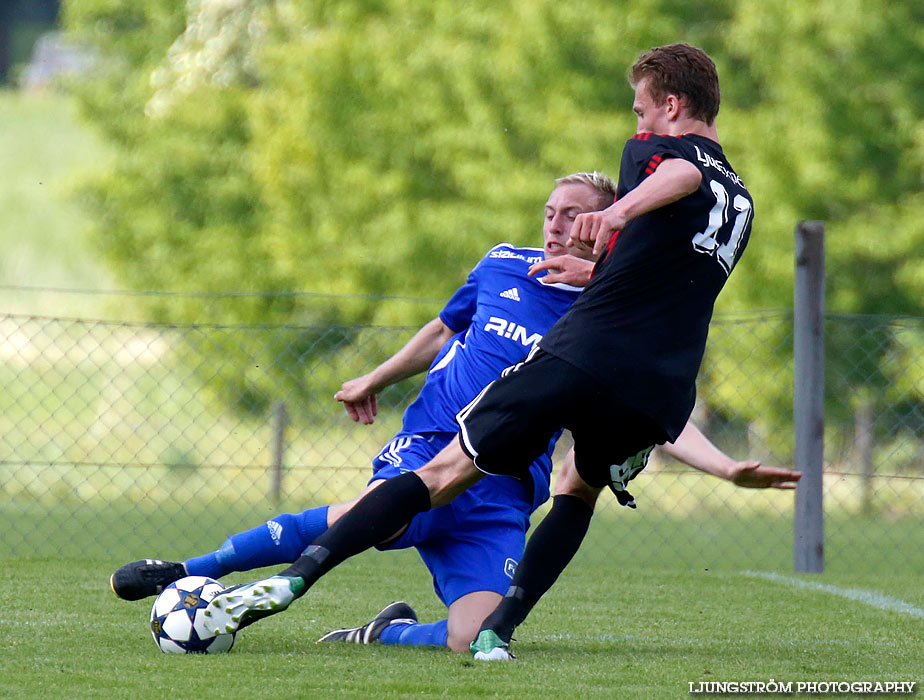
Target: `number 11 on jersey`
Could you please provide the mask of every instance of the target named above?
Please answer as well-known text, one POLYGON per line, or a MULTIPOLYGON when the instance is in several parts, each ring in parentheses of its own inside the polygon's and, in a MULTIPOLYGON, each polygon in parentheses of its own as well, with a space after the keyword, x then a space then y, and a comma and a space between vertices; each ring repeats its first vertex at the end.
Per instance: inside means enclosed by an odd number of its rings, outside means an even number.
POLYGON ((710 211, 706 230, 695 235, 692 240, 693 248, 699 252, 715 256, 727 275, 731 272, 735 264, 742 237, 751 214, 751 202, 745 197, 739 194, 734 197, 732 205, 736 212, 733 226, 726 243, 720 244, 717 239, 719 231, 728 226, 728 193, 723 184, 715 180, 710 180, 710 187, 717 201, 710 211))

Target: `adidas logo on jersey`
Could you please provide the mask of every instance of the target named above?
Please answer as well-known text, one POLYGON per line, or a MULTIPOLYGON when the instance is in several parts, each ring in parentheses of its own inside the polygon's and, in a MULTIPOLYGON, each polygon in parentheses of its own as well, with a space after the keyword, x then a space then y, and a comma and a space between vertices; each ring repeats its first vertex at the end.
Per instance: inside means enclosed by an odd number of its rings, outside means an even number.
POLYGON ((515 287, 500 293, 500 297, 513 300, 519 302, 520 298, 518 293, 518 289, 515 287))

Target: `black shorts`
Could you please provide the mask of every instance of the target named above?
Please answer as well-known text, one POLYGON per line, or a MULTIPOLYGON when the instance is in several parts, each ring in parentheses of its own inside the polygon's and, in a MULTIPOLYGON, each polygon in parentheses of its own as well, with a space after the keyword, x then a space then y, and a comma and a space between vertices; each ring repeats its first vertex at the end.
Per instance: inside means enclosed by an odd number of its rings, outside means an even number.
POLYGON ((491 474, 525 477, 531 463, 548 449, 549 441, 560 428, 569 428, 574 439, 576 467, 581 478, 591 486, 602 487, 611 484, 611 466, 621 464, 644 450, 667 440, 667 434, 648 417, 621 402, 619 397, 606 392, 592 375, 551 354, 538 349, 526 362, 506 370, 503 376, 491 384, 457 416, 462 447, 480 471, 491 474))

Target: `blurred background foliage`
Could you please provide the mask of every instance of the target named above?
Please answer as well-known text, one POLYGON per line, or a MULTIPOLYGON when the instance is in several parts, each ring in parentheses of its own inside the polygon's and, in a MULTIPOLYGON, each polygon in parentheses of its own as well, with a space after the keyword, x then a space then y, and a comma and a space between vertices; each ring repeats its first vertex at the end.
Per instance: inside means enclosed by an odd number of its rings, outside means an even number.
MULTIPOLYGON (((119 149, 119 161, 86 191, 96 217, 95 240, 126 283, 144 288, 296 290, 445 297, 485 248, 502 239, 524 244, 538 241, 540 206, 555 176, 593 167, 616 174, 621 147, 634 126, 626 68, 649 46, 680 40, 702 45, 716 60, 724 83, 719 135, 758 202, 754 240, 719 309, 777 308, 791 305, 793 223, 816 217, 827 221, 830 307, 859 313, 920 313, 924 294, 922 169, 924 165, 924 7, 914 2, 817 1, 628 3, 599 0, 565 4, 547 0, 480 2, 373 0, 298 2, 291 0, 85 0, 64 5, 67 27, 108 57, 94 78, 77 89, 86 115, 119 149)), ((292 320, 293 308, 235 307, 232 317, 292 320)), ((350 310, 360 320, 385 320, 366 308, 350 310)))
MULTIPOLYGON (((486 249, 502 239, 521 245, 539 244, 542 206, 556 176, 596 168, 616 176, 622 145, 635 129, 626 69, 649 47, 682 40, 704 47, 716 60, 724 89, 718 128, 726 152, 755 197, 757 214, 749 250, 717 303, 720 314, 792 307, 793 229, 799 219, 826 220, 828 309, 846 313, 920 315, 924 306, 924 6, 914 0, 874 3, 859 0, 741 0, 628 2, 624 0, 525 0, 454 2, 447 0, 81 0, 62 5, 66 30, 102 57, 90 77, 72 84, 83 115, 115 153, 81 188, 81 201, 91 216, 91 239, 120 287, 181 292, 244 290, 285 294, 236 297, 232 303, 154 296, 134 300, 150 319, 174 323, 419 324, 434 314, 439 304, 396 304, 394 297, 447 298, 486 249), (332 292, 321 303, 288 292, 332 292)), ((722 352, 708 352, 699 388, 709 413, 742 416, 770 434, 791 423, 791 344, 787 324, 774 324, 759 347, 722 337, 722 352), (744 365, 760 393, 722 392, 709 378, 736 376, 744 365)), ((861 358, 836 351, 840 339, 832 333, 831 390, 862 393, 872 375, 894 384, 879 365, 896 357, 888 328, 870 338, 861 358)), ((294 347, 273 347, 273 360, 336 351, 292 331, 294 347)), ((889 401, 921 405, 920 381, 889 401)), ((283 367, 282 375, 305 380, 304 373, 283 367)))

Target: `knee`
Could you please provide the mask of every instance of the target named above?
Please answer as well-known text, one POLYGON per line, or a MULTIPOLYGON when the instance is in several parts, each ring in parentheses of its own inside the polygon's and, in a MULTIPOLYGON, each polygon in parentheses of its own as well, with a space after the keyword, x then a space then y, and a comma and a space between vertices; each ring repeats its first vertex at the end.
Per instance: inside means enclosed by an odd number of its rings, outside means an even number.
POLYGON ((579 475, 574 460, 574 453, 573 448, 568 454, 556 484, 554 494, 556 496, 563 495, 572 496, 580 499, 593 509, 601 489, 587 484, 579 475))
POLYGON ((481 624, 471 621, 468 623, 450 624, 448 628, 447 641, 447 647, 452 651, 458 653, 468 652, 471 644, 477 636, 481 624))
POLYGON ((457 438, 430 462, 416 472, 428 488, 430 493, 432 508, 444 505, 478 481, 482 475, 475 467, 472 461, 459 447, 457 438))
POLYGON ((585 484, 575 484, 577 485, 557 486, 555 490, 555 496, 560 496, 562 495, 575 497, 583 501, 593 510, 601 489, 588 486, 585 484))
POLYGON ((502 600, 501 594, 493 591, 483 590, 470 593, 456 600, 450 605, 447 629, 447 645, 453 652, 465 652, 477 636, 484 621, 502 600))

